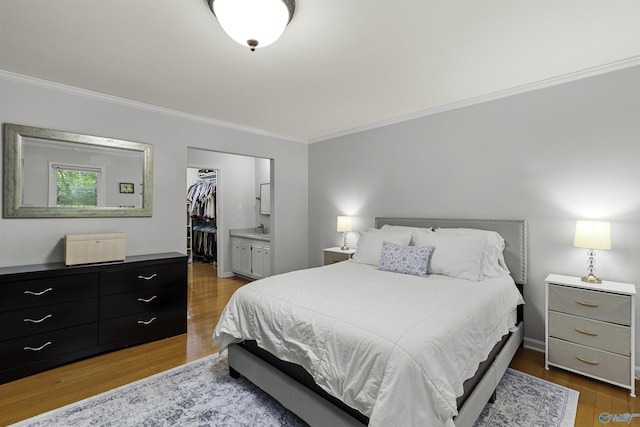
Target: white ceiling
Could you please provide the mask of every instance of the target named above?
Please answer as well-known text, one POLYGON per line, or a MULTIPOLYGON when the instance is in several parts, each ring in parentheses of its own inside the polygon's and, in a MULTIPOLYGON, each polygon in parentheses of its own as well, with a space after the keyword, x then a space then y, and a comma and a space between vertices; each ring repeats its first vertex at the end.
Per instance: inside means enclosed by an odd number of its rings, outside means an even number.
POLYGON ((0 0, 0 69, 222 121, 298 141, 307 142, 508 89, 640 56, 640 0, 443 0, 298 0, 295 16, 279 42, 253 53, 228 38, 203 0, 0 0))

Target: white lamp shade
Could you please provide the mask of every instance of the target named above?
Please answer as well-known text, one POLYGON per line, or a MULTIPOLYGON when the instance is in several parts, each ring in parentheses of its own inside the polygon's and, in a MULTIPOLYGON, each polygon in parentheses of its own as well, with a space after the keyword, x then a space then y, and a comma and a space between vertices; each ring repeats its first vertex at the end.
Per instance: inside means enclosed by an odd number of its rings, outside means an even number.
POLYGON ((289 10, 283 0, 214 0, 213 5, 214 12, 224 31, 235 41, 242 45, 247 46, 250 39, 258 42, 257 48, 268 46, 277 40, 283 33, 290 19, 289 10))
POLYGON ((611 242, 610 223, 603 221, 587 221, 577 220, 576 225, 574 243, 575 247, 590 249, 611 249, 611 242))
POLYGON ((349 216, 338 216, 337 219, 337 231, 340 232, 348 232, 352 231, 352 218, 349 216))

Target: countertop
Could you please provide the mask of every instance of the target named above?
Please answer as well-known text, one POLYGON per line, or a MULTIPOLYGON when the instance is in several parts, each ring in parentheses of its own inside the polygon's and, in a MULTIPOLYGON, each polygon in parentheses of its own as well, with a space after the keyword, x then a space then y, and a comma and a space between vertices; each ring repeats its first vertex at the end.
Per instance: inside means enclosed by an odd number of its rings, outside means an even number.
POLYGON ((263 233, 258 233, 253 229, 233 229, 229 231, 231 237, 236 237, 254 240, 270 242, 270 238, 271 238, 270 234, 266 233, 262 234, 263 233))

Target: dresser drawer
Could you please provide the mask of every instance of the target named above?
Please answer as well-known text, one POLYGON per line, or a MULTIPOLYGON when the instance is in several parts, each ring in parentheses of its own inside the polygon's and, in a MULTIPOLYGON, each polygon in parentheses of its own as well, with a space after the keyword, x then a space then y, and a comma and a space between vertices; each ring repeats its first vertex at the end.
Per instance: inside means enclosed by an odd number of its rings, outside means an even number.
POLYGON ((615 382, 623 385, 630 386, 630 357, 620 355, 572 343, 554 338, 549 338, 548 358, 550 363, 554 364, 615 382))
POLYGON ((551 284, 550 283, 548 292, 549 308, 550 310, 572 314, 597 320, 625 325, 631 325, 631 296, 575 288, 551 284))
POLYGON ((126 268, 119 270, 115 270, 102 273, 101 278, 102 283, 100 293, 105 295, 132 291, 143 289, 159 287, 170 285, 181 285, 186 287, 187 265, 184 261, 180 263, 160 264, 131 268, 126 268))
POLYGON ((12 339, 23 336, 27 336, 39 334, 59 329, 95 322, 98 320, 98 298, 74 301, 67 303, 50 305, 30 308, 2 313, 0 313, 0 341, 12 339))
POLYGON ((9 282, 0 285, 0 311, 18 310, 22 308, 52 304, 89 298, 98 296, 98 274, 77 274, 79 275, 62 276, 36 280, 29 280, 9 282))
POLYGON ((630 327, 608 323, 551 311, 549 313, 549 336, 611 352, 627 356, 631 354, 630 344, 631 340, 631 334, 630 327))
POLYGON ((131 341, 135 338, 140 338, 135 342, 145 342, 161 338, 172 336, 186 332, 186 313, 183 306, 177 309, 140 313, 116 318, 100 322, 100 327, 99 342, 101 345, 119 341, 131 341))
POLYGON ((94 323, 85 325, 36 335, 28 337, 11 340, 0 343, 0 357, 4 367, 22 365, 39 361, 58 356, 83 350, 91 347, 97 345, 97 323, 94 323))
POLYGON ((100 301, 100 319, 107 319, 131 314, 162 310, 180 307, 184 310, 187 298, 186 287, 182 284, 172 284, 174 285, 157 288, 142 289, 137 291, 110 295, 102 297, 100 301))

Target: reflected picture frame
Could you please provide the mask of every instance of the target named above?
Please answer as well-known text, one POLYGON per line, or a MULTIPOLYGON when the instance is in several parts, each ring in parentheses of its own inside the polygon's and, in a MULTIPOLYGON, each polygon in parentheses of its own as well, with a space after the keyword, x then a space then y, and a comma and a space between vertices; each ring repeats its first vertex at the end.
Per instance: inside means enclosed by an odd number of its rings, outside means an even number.
POLYGON ((119 183, 119 192, 125 194, 134 194, 134 183, 119 183))

